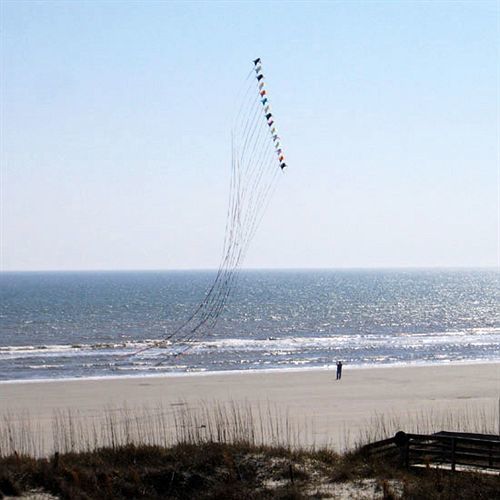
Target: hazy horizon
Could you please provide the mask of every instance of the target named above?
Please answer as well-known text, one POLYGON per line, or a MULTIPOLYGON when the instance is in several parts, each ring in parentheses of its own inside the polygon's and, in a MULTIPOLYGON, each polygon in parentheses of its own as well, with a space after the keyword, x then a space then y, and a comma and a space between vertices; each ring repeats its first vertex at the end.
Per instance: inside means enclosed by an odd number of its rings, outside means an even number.
MULTIPOLYGON (((257 271, 355 271, 359 270, 364 271, 393 271, 391 270, 426 271, 440 270, 447 271, 488 270, 500 272, 497 266, 407 266, 377 267, 365 267, 360 266, 356 267, 306 267, 282 268, 276 267, 272 268, 268 267, 241 267, 236 272, 257 271)), ((37 269, 20 269, 0 270, 0 274, 5 273, 104 273, 108 272, 125 273, 156 272, 160 273, 165 272, 217 272, 218 268, 215 267, 211 268, 145 268, 141 269, 137 268, 121 269, 45 269, 41 270, 37 269)))

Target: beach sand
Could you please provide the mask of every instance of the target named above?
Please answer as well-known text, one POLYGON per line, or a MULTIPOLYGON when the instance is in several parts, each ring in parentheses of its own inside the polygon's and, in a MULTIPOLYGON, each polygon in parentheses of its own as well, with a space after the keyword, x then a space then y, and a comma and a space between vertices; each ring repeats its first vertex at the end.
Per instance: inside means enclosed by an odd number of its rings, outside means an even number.
POLYGON ((44 433, 50 434, 55 413, 70 411, 81 419, 97 419, 105 412, 160 406, 167 412, 181 408, 195 411, 212 405, 230 403, 255 410, 263 418, 273 419, 278 414, 294 423, 301 432, 301 444, 329 444, 341 449, 351 445, 364 433, 373 434, 377 426, 386 425, 397 431, 397 426, 406 431, 425 430, 414 427, 432 421, 433 425, 452 427, 459 421, 466 425, 483 425, 478 420, 488 420, 490 428, 497 430, 498 400, 500 393, 500 363, 492 364, 467 364, 459 365, 352 369, 344 365, 342 381, 335 381, 335 370, 280 371, 260 373, 228 373, 179 376, 123 378, 110 379, 4 383, 0 384, 0 418, 7 416, 11 421, 26 412, 44 433))

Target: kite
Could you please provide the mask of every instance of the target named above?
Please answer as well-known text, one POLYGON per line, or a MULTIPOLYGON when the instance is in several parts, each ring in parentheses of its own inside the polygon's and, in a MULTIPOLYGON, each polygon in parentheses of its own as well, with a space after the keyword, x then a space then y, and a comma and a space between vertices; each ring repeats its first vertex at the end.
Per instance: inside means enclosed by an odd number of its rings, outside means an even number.
POLYGON ((174 356, 179 356, 188 350, 197 338, 213 329, 227 302, 231 292, 234 288, 238 270, 244 260, 251 241, 254 236, 277 184, 279 175, 287 166, 280 137, 277 132, 275 117, 271 110, 266 80, 263 73, 261 58, 253 60, 254 66, 247 78, 241 104, 232 127, 231 169, 229 201, 226 219, 226 226, 222 257, 214 280, 200 303, 186 320, 161 339, 132 354, 137 354, 153 347, 159 347, 167 345, 176 347, 174 356))

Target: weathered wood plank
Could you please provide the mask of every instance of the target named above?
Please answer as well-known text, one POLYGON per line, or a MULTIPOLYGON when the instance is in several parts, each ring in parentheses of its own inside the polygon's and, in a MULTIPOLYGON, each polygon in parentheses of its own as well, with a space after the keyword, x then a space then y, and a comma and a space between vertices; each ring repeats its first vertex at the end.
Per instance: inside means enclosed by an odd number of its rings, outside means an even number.
POLYGON ((360 450, 371 456, 379 458, 394 458, 399 457, 404 466, 416 465, 430 462, 451 465, 451 469, 455 470, 456 465, 468 465, 476 467, 500 470, 500 439, 496 436, 491 436, 482 434, 442 432, 434 434, 406 434, 400 431, 394 437, 368 444, 360 450))

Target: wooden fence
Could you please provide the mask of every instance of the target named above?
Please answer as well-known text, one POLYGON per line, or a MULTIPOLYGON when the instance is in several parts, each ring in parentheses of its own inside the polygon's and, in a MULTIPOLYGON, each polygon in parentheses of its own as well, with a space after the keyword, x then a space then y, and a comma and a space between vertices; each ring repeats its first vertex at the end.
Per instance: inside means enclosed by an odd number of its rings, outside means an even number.
POLYGON ((394 437, 369 444, 361 448, 360 452, 369 456, 398 462, 406 467, 414 465, 449 465, 454 471, 457 465, 496 470, 500 470, 500 437, 492 435, 448 432, 444 431, 429 435, 411 434, 400 431, 394 437))

